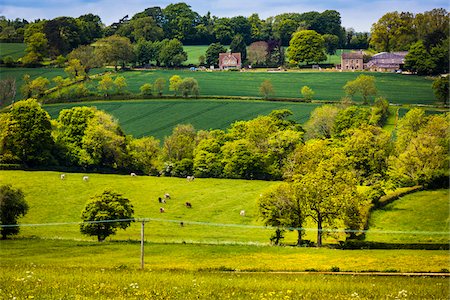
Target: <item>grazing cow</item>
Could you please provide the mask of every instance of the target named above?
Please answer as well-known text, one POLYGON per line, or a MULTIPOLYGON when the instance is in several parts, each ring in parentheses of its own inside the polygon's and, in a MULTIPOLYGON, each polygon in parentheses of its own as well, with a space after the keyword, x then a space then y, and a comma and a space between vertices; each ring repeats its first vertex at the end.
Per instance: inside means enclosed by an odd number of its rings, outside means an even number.
POLYGON ((162 201, 164 200, 160 197, 158 197, 158 202, 160 203, 164 203, 162 201))
POLYGON ((89 177, 87 176, 83 176, 83 181, 88 181, 89 179, 89 177))
POLYGON ((65 178, 65 174, 61 174, 60 176, 61 180, 64 180, 65 178))
POLYGON ((180 222, 180 226, 183 227, 184 227, 184 222, 180 222))
POLYGON ((167 199, 171 199, 170 194, 169 193, 165 193, 164 198, 167 199))
POLYGON ((240 216, 243 216, 244 218, 245 214, 245 210, 241 210, 240 212, 240 216))
POLYGON ((130 173, 130 176, 135 177, 133 176, 137 176, 136 173, 130 173))
POLYGON ((161 212, 159 213, 164 213, 165 211, 166 210, 162 207, 160 207, 159 211, 161 212))
POLYGON ((192 204, 189 202, 185 202, 185 206, 188 208, 192 208, 192 204))
POLYGON ((187 176, 187 181, 192 181, 196 178, 194 176, 187 176))

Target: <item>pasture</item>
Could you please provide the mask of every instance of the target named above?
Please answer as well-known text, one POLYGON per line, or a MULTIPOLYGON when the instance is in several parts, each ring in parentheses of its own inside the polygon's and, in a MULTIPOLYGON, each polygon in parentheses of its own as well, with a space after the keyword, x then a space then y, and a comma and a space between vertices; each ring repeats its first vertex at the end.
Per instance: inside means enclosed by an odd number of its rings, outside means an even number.
MULTIPOLYGON (((22 189, 30 206, 28 214, 19 220, 23 224, 36 224, 21 227, 21 233, 14 239, 0 241, 0 299, 25 298, 168 299, 312 299, 316 298, 351 299, 392 299, 399 298, 422 299, 447 299, 449 295, 448 277, 407 277, 396 275, 402 272, 441 272, 450 269, 448 251, 440 250, 340 250, 329 248, 272 247, 268 245, 268 238, 274 229, 265 229, 256 217, 256 202, 261 191, 276 182, 207 179, 196 179, 191 182, 177 178, 90 174, 87 182, 82 180, 83 174, 66 173, 66 180, 61 180, 58 172, 0 171, 0 183, 10 183, 22 189), (122 193, 133 202, 136 217, 152 218, 145 226, 145 269, 140 271, 140 223, 133 223, 131 227, 99 244, 94 237, 82 236, 79 232, 80 213, 89 197, 109 187, 122 193), (155 199, 168 191, 172 198, 164 205, 167 211, 161 215, 158 208, 162 205, 155 199), (360 276, 320 274, 331 271, 365 273, 360 276), (188 210, 183 204, 187 199, 194 205, 188 210), (374 276, 380 272, 386 272, 392 276, 374 276), (245 218, 239 215, 241 208, 246 210, 245 218)), ((435 203, 436 210, 445 211, 443 203, 449 192, 441 190, 427 196, 442 199, 435 203)), ((413 198, 409 200, 412 211, 422 215, 421 203, 416 206, 413 198)), ((285 243, 293 244, 296 234, 288 232, 285 243)), ((315 232, 308 231, 305 238, 314 239, 315 232)), ((335 242, 334 237, 327 237, 326 242, 335 242)), ((434 229, 425 225, 420 230, 434 229)), ((436 219, 441 219, 442 214, 436 213, 436 219)), ((441 223, 449 222, 445 216, 441 223)))
MULTIPOLYGON (((66 180, 61 180, 57 172, 0 171, 0 182, 9 183, 23 190, 30 207, 28 214, 20 222, 30 224, 57 223, 71 223, 58 226, 26 226, 21 229, 21 236, 26 237, 35 236, 45 238, 64 238, 88 240, 95 240, 95 238, 81 235, 77 223, 81 221, 80 215, 89 197, 102 192, 105 188, 112 188, 132 200, 137 218, 150 218, 147 240, 154 242, 183 243, 221 243, 267 245, 274 230, 263 226, 257 215, 257 201, 261 192, 277 182, 197 178, 191 183, 182 178, 92 174, 87 182, 82 180, 82 174, 66 174, 66 180), (167 192, 173 197, 163 205, 156 200, 167 192), (193 206, 190 210, 184 206, 185 201, 191 202, 193 206), (165 209, 165 214, 158 211, 162 205, 165 209), (238 214, 242 210, 246 211, 245 217, 238 214), (184 226, 180 226, 180 222, 184 222, 184 226)), ((448 192, 444 190, 419 192, 417 198, 426 198, 430 203, 425 210, 419 200, 415 201, 415 194, 402 198, 399 203, 406 203, 409 208, 406 212, 395 217, 396 224, 405 224, 400 228, 394 228, 388 211, 379 210, 378 214, 385 215, 384 219, 376 216, 371 220, 371 226, 367 235, 371 237, 371 230, 385 230, 385 234, 377 234, 377 238, 372 240, 382 242, 398 242, 393 240, 390 231, 448 232, 448 202, 448 192), (433 218, 433 222, 424 222, 420 225, 416 224, 421 216, 433 218)), ((404 243, 448 243, 448 234, 435 235, 418 234, 414 235, 405 234, 404 243)), ((113 240, 139 240, 140 232, 140 224, 134 223, 125 231, 118 231, 117 235, 110 238, 113 240)), ((305 238, 315 242, 315 224, 307 222, 305 238)), ((286 232, 285 244, 294 244, 296 240, 296 232, 286 232)), ((343 234, 327 236, 327 243, 333 243, 344 238, 343 234)))
POLYGON ((53 118, 57 118, 59 113, 63 109, 84 105, 94 106, 111 114, 118 119, 123 130, 134 137, 153 136, 161 140, 170 135, 174 127, 179 124, 192 124, 197 130, 226 129, 232 123, 239 120, 248 120, 261 115, 265 115, 276 109, 290 109, 293 113, 292 119, 302 124, 308 120, 312 111, 321 104, 282 102, 272 102, 253 100, 244 101, 238 100, 216 100, 194 99, 153 99, 149 100, 132 100, 101 102, 87 102, 54 104, 43 106, 53 118))

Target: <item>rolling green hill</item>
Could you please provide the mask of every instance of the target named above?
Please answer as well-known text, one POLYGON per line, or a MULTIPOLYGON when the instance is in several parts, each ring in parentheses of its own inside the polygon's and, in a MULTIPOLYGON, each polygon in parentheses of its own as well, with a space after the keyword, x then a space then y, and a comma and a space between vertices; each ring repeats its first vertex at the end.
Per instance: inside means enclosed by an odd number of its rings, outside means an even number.
POLYGON ((376 211, 371 215, 370 224, 370 229, 366 236, 366 240, 375 242, 398 243, 431 243, 436 242, 449 243, 450 222, 449 211, 450 211, 449 190, 436 190, 434 191, 424 191, 418 192, 405 196, 381 209, 376 211), (379 234, 378 231, 391 231, 393 234, 379 234), (428 234, 414 233, 423 231, 432 232, 436 232, 428 234), (447 232, 447 234, 437 234, 440 232, 447 232), (401 230, 403 233, 394 233, 401 230))
MULTIPOLYGON (((80 214, 90 196, 100 193, 106 188, 111 188, 124 195, 133 202, 136 217, 155 219, 148 224, 148 239, 157 242, 166 242, 249 243, 267 243, 273 230, 261 227, 262 223, 257 217, 257 200, 261 192, 277 182, 215 179, 196 179, 190 183, 180 178, 91 174, 88 183, 82 180, 83 174, 66 174, 66 180, 60 180, 59 172, 0 171, 0 182, 9 183, 23 190, 30 207, 28 214, 19 221, 30 224, 75 222, 67 225, 22 227, 20 236, 34 236, 46 238, 93 239, 80 234, 77 222, 81 221, 80 214), (159 204, 157 198, 169 192, 172 198, 165 204, 159 204), (184 206, 185 201, 191 201, 193 208, 189 209, 184 206), (165 209, 165 214, 158 211, 162 205, 165 209), (246 211, 244 218, 238 213, 242 210, 246 211), (185 224, 182 228, 181 221, 185 224)), ((381 242, 424 243, 448 243, 448 235, 399 234, 393 235, 389 231, 430 231, 449 232, 448 208, 448 190, 417 192, 404 197, 382 210, 373 214, 367 240, 381 242), (381 234, 377 231, 388 231, 381 234)), ((119 232, 113 239, 139 239, 139 224, 134 223, 128 230, 119 232)), ((295 232, 287 232, 286 243, 294 243, 296 238, 295 232)), ((315 230, 307 230, 305 238, 315 241, 315 230)), ((307 223, 305 228, 315 228, 314 223, 307 223)), ((329 237, 328 242, 334 242, 335 238, 329 237)))
POLYGON ((238 120, 248 120, 260 115, 269 114, 272 110, 279 109, 290 109, 293 113, 292 119, 300 123, 306 122, 309 118, 311 111, 321 104, 279 102, 224 100, 210 100, 192 99, 184 100, 178 99, 160 100, 156 100, 116 101, 104 102, 70 103, 47 105, 44 106, 53 118, 57 118, 60 111, 65 108, 84 105, 94 106, 111 114, 118 119, 121 126, 126 133, 138 137, 146 136, 150 135, 162 140, 165 136, 169 136, 176 125, 184 123, 191 123, 197 130, 222 129, 226 129, 232 123, 238 120))

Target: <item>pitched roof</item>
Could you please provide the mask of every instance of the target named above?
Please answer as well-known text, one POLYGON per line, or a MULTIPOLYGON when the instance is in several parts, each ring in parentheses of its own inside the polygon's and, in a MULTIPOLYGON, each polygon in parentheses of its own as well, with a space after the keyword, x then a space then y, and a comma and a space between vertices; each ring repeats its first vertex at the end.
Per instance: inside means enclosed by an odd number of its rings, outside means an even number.
POLYGON ((342 56, 343 59, 363 59, 363 53, 361 52, 346 52, 348 53, 343 53, 342 56))

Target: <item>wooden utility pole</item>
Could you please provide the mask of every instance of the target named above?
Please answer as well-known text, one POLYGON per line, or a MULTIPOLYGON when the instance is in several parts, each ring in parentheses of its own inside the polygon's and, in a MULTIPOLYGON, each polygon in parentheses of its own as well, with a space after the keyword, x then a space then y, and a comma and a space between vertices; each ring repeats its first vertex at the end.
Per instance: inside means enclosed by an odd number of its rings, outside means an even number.
POLYGON ((144 269, 144 233, 145 221, 142 221, 141 224, 141 269, 144 269))

